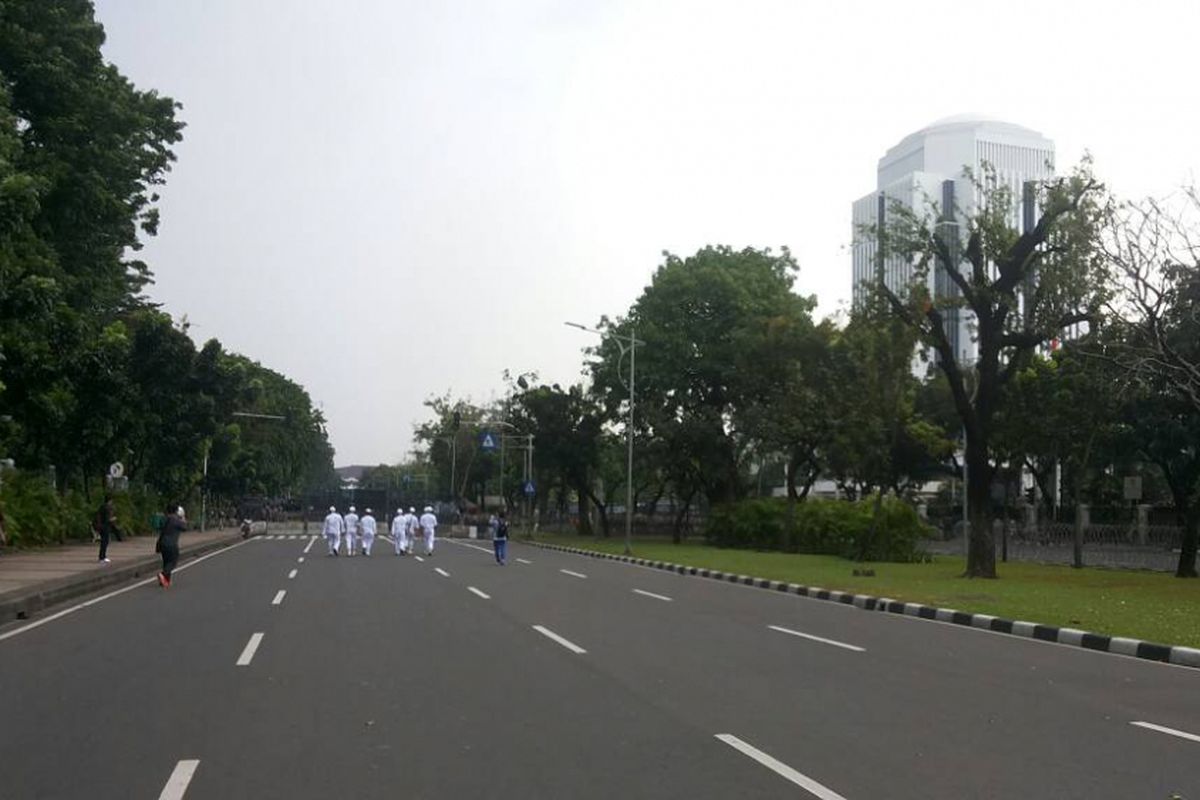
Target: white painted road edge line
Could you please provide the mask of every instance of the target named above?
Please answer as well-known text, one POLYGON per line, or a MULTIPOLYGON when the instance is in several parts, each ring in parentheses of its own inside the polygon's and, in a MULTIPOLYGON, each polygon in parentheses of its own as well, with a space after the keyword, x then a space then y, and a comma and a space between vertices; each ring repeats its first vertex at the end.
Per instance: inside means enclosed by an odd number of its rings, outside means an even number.
POLYGON ((481 546, 470 544, 463 542, 458 542, 451 539, 446 539, 442 540, 453 544, 477 550, 491 555, 494 551, 481 546))
POLYGON ((662 595, 638 589, 632 589, 633 592, 638 594, 663 601, 672 602, 672 598, 662 595))
POLYGON ((236 666, 246 666, 250 664, 264 636, 264 633, 258 632, 253 634, 237 660, 236 666))
POLYGON ((532 627, 540 633, 568 649, 577 654, 585 654, 587 651, 541 625, 533 625, 532 627))
POLYGON ((491 599, 489 595, 480 590, 473 586, 469 586, 468 590, 483 599, 487 600, 491 599))
POLYGON ((586 579, 587 575, 569 570, 565 569, 559 569, 560 572, 577 578, 586 579))
POLYGON ((199 760, 187 759, 178 762, 159 796, 159 800, 181 800, 199 764, 199 760))
POLYGON ((1193 734, 1143 721, 1135 721, 1130 723, 1131 725, 1158 732, 1174 736, 1191 741, 1200 742, 1200 735, 1193 734))
POLYGON ((435 572, 439 574, 444 577, 450 577, 450 574, 443 569, 439 567, 440 568, 435 568, 435 572))
POLYGON ((838 647, 856 652, 865 652, 865 648, 812 635, 773 625, 769 625, 768 628, 779 632, 806 639, 838 647))
POLYGON ((533 563, 532 561, 521 558, 517 558, 516 560, 520 563, 524 564, 529 565, 533 563))
POLYGON ((799 786, 821 800, 847 800, 843 796, 826 787, 731 734, 716 734, 715 738, 725 743, 775 772, 782 777, 799 786))
POLYGON ((279 590, 272 601, 272 606, 277 606, 281 604, 286 594, 286 590, 279 590))
POLYGON ((294 579, 298 573, 298 569, 293 569, 289 572, 288 576, 288 579, 294 579))
POLYGON ((309 541, 303 552, 305 554, 309 553, 318 537, 312 536, 309 541))
MULTIPOLYGON (((157 582, 157 577, 139 581, 129 586, 99 596, 53 614, 49 616, 0 635, 0 641, 7 639, 55 620, 79 610, 133 590, 140 587, 157 582)), ((176 568, 174 572, 180 572, 214 556, 244 545, 256 539, 250 539, 239 542, 205 555, 176 568)))

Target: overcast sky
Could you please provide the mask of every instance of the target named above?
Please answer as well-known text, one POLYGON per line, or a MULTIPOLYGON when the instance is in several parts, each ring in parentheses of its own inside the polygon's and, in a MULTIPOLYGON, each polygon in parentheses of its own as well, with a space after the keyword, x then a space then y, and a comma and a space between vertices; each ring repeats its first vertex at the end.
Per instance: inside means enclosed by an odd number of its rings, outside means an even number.
POLYGON ((187 127, 163 196, 161 233, 144 252, 158 279, 150 294, 177 317, 187 315, 198 341, 212 337, 303 384, 326 414, 338 464, 394 462, 405 457, 426 397, 449 390, 485 402, 501 391, 501 370, 536 371, 547 381, 573 382, 591 336, 561 324, 623 313, 648 283, 664 249, 686 256, 707 244, 790 247, 802 265, 797 290, 820 297, 819 314, 836 313, 850 298, 850 203, 875 187, 876 161, 902 137, 943 116, 976 111, 1030 127, 1055 140, 1060 170, 1092 151, 1099 176, 1123 196, 1169 192, 1198 172, 1200 117, 1194 51, 1200 4, 1168 2, 895 2, 578 0, 487 2, 372 0, 97 0, 97 16, 107 30, 106 56, 141 88, 155 88, 181 102, 187 127))

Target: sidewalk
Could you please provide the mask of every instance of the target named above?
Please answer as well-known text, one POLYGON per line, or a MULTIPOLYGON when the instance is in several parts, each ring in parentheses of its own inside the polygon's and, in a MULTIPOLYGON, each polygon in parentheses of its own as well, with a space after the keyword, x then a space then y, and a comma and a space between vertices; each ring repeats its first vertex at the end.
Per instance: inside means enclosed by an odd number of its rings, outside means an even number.
MULTIPOLYGON (((161 559, 155 552, 156 536, 139 536, 110 541, 107 555, 112 563, 104 564, 98 562, 99 543, 75 544, 29 551, 5 550, 0 557, 0 625, 15 620, 28 618, 39 611, 62 602, 137 578, 156 574, 161 566, 161 559)), ((180 536, 180 561, 241 540, 241 534, 236 528, 202 532, 188 531, 180 536)))

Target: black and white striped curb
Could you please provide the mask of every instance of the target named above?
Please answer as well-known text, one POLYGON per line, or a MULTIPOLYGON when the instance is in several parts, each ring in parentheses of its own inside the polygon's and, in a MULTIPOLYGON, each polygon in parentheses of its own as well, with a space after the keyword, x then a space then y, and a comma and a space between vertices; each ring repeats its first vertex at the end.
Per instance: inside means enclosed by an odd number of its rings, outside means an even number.
POLYGON ((813 587, 710 569, 531 541, 525 541, 531 546, 607 560, 619 561, 686 575, 702 577, 855 606, 861 609, 887 612, 988 630, 995 632, 1200 669, 1200 649, 1168 645, 1121 637, 1115 637, 1069 628, 1061 628, 1025 621, 1011 620, 984 614, 975 614, 885 598, 813 587))

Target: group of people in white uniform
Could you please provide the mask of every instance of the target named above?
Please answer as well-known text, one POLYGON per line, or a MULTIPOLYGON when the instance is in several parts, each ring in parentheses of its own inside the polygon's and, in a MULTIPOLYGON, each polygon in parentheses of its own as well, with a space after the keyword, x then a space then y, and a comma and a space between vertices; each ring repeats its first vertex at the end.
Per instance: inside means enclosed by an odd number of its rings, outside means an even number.
MULTIPOLYGON (((366 509, 363 516, 359 517, 354 506, 350 506, 345 516, 339 514, 335 506, 331 506, 324 523, 323 533, 327 542, 330 556, 339 556, 344 541, 346 555, 354 555, 357 547, 363 555, 370 556, 377 532, 377 524, 370 508, 366 509)), ((414 507, 410 507, 406 513, 403 508, 398 508, 391 524, 391 529, 396 555, 406 555, 414 551, 419 535, 423 538, 425 556, 433 556, 437 521, 431 506, 426 506, 419 518, 414 507)))

